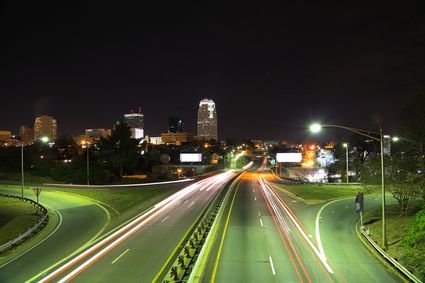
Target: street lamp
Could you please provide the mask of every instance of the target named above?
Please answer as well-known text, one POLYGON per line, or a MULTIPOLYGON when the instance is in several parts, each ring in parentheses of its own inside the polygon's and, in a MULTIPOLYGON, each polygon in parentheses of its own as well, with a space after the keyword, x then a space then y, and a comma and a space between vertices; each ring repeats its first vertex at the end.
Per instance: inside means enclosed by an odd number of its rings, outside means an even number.
POLYGON ((380 143, 381 165, 381 188, 382 194, 381 198, 382 214, 382 244, 384 249, 387 249, 386 228, 386 224, 385 201, 385 183, 384 160, 384 139, 381 125, 379 128, 379 132, 377 132, 349 127, 337 125, 322 125, 318 123, 315 123, 310 126, 310 130, 312 133, 316 133, 320 132, 323 127, 329 127, 338 128, 350 131, 361 135, 367 137, 380 143))
POLYGON ((403 137, 394 136, 390 139, 394 142, 407 142, 412 144, 419 145, 419 153, 422 157, 423 148, 423 144, 422 141, 417 141, 413 140, 403 137))
POLYGON ((347 185, 349 183, 348 168, 348 144, 346 143, 344 143, 343 146, 345 148, 346 154, 346 181, 347 185))
MULTIPOLYGON (((24 170, 24 143, 21 135, 21 199, 25 198, 24 197, 25 177, 24 170)), ((49 142, 49 138, 50 137, 44 136, 39 139, 39 140, 44 143, 45 143, 49 142)))
POLYGON ((82 148, 86 148, 86 175, 87 185, 90 185, 90 172, 89 155, 89 150, 90 142, 84 140, 80 143, 82 144, 82 148))

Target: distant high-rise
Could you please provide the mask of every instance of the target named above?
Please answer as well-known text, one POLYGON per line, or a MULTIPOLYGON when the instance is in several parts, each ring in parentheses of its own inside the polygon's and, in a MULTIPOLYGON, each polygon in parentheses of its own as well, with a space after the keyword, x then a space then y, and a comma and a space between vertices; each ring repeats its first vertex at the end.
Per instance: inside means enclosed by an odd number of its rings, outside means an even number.
POLYGON ((36 140, 40 139, 44 137, 48 137, 51 141, 55 140, 57 137, 57 120, 52 117, 47 115, 43 115, 41 116, 40 116, 35 119, 34 128, 34 139, 36 140))
POLYGON ((31 144, 34 140, 34 132, 33 128, 25 126, 21 126, 20 129, 20 134, 22 143, 25 145, 31 144))
POLYGON ((130 126, 132 134, 132 138, 139 139, 143 139, 144 135, 144 115, 141 111, 140 107, 137 113, 132 112, 128 114, 124 114, 124 123, 125 123, 129 126, 130 126))
POLYGON ((173 133, 180 133, 184 131, 183 128, 183 123, 181 119, 177 117, 169 117, 168 124, 168 132, 173 133))
POLYGON ((218 140, 217 120, 217 116, 215 104, 212 99, 204 99, 200 102, 198 111, 197 130, 197 138, 203 140, 209 140, 211 139, 218 140))

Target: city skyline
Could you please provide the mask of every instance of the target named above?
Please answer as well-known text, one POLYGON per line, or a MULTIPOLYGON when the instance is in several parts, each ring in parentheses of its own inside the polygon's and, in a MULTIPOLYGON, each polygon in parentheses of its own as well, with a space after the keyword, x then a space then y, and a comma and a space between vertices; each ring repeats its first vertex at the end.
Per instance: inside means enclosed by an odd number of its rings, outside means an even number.
POLYGON ((142 105, 146 119, 146 132, 159 134, 164 130, 168 115, 178 115, 186 124, 187 131, 196 132, 196 118, 196 101, 209 96, 217 103, 221 123, 220 136, 280 139, 305 136, 307 132, 304 128, 309 121, 318 119, 361 128, 376 128, 373 117, 379 114, 383 119, 384 128, 389 131, 397 128, 400 111, 405 102, 399 99, 413 95, 424 76, 421 66, 425 63, 422 41, 424 30, 423 2, 413 5, 369 4, 368 9, 354 8, 349 10, 342 4, 288 4, 283 7, 249 7, 243 13, 234 5, 219 13, 209 8, 200 14, 194 10, 177 7, 178 13, 165 13, 158 17, 152 13, 141 17, 137 9, 123 6, 77 6, 66 8, 38 5, 24 8, 9 3, 3 16, 3 45, 0 85, 3 106, 0 128, 10 128, 17 133, 19 126, 31 124, 33 117, 46 113, 60 120, 62 134, 80 133, 86 128, 108 127, 133 105, 142 105), (257 107, 265 110, 249 127, 244 127, 245 117, 257 107), (94 22, 91 10, 97 15, 94 22))

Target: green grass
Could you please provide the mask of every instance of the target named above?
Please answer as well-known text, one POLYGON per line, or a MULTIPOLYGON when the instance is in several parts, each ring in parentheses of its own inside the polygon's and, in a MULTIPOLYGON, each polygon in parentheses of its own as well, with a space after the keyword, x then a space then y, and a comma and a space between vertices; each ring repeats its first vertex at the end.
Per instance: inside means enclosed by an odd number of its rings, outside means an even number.
MULTIPOLYGON (((394 258, 406 267, 410 269, 406 261, 405 249, 401 245, 401 240, 407 231, 410 225, 412 219, 415 215, 424 205, 424 201, 412 201, 409 209, 407 215, 400 216, 399 211, 399 207, 397 204, 393 205, 386 205, 386 233, 388 248, 387 252, 394 258)), ((381 212, 381 208, 378 208, 365 215, 364 219, 365 227, 369 230, 370 236, 378 245, 382 247, 382 231, 381 212)), ((422 272, 419 270, 414 270, 415 274, 419 275, 422 272)), ((425 247, 425 242, 423 242, 421 247, 425 247)))
POLYGON ((184 186, 188 185, 179 184, 167 187, 162 186, 156 187, 146 187, 142 189, 138 188, 116 189, 56 189, 60 191, 90 198, 106 204, 110 206, 115 210, 119 212, 119 215, 114 211, 107 207, 106 207, 110 212, 111 220, 106 230, 109 230, 153 206, 164 199, 178 191, 184 186))
POLYGON ((115 209, 120 213, 124 213, 129 210, 138 209, 146 209, 172 194, 176 192, 181 186, 175 186, 177 187, 159 188, 153 188, 151 187, 143 189, 130 189, 132 188, 124 189, 58 189, 56 190, 88 197, 107 204, 115 209))
POLYGON ((40 217, 36 208, 31 204, 22 201, 18 199, 5 197, 0 197, 0 245, 5 243, 15 238, 36 224, 40 217))
POLYGON ((352 197, 356 196, 356 193, 359 192, 369 193, 369 191, 366 191, 362 186, 358 185, 347 185, 313 184, 277 184, 277 186, 292 193, 293 194, 305 200, 316 201, 324 201, 339 198, 348 197, 352 197))
MULTIPOLYGON (((21 174, 19 173, 6 173, 0 172, 0 183, 9 184, 21 184, 21 174)), ((49 177, 46 177, 34 176, 28 173, 26 173, 24 177, 25 177, 25 184, 37 184, 50 183, 54 183, 54 180, 49 177)))

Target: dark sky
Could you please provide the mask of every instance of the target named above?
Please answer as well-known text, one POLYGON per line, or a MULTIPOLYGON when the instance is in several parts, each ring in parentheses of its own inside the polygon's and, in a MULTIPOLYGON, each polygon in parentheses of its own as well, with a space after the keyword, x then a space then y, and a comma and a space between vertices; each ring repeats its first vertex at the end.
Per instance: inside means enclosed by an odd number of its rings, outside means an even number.
POLYGON ((60 134, 81 133, 85 128, 108 127, 121 115, 140 106, 145 114, 146 133, 154 137, 165 130, 168 116, 173 115, 183 118, 187 131, 195 132, 197 108, 200 98, 209 97, 217 103, 220 137, 280 139, 307 139, 307 133, 303 127, 313 120, 362 128, 374 128, 373 116, 378 113, 383 119, 385 129, 397 128, 400 109, 406 100, 425 79, 425 8, 421 1, 368 1, 363 3, 356 1, 350 6, 341 2, 302 3, 272 6, 262 2, 250 7, 245 2, 216 6, 217 1, 203 1, 203 6, 183 6, 179 0, 172 7, 166 1, 157 6, 108 5, 109 1, 78 5, 71 1, 56 6, 37 1, 30 4, 13 0, 11 4, 1 4, 0 129, 17 131, 19 124, 32 125, 36 114, 49 114, 57 118, 60 134))

